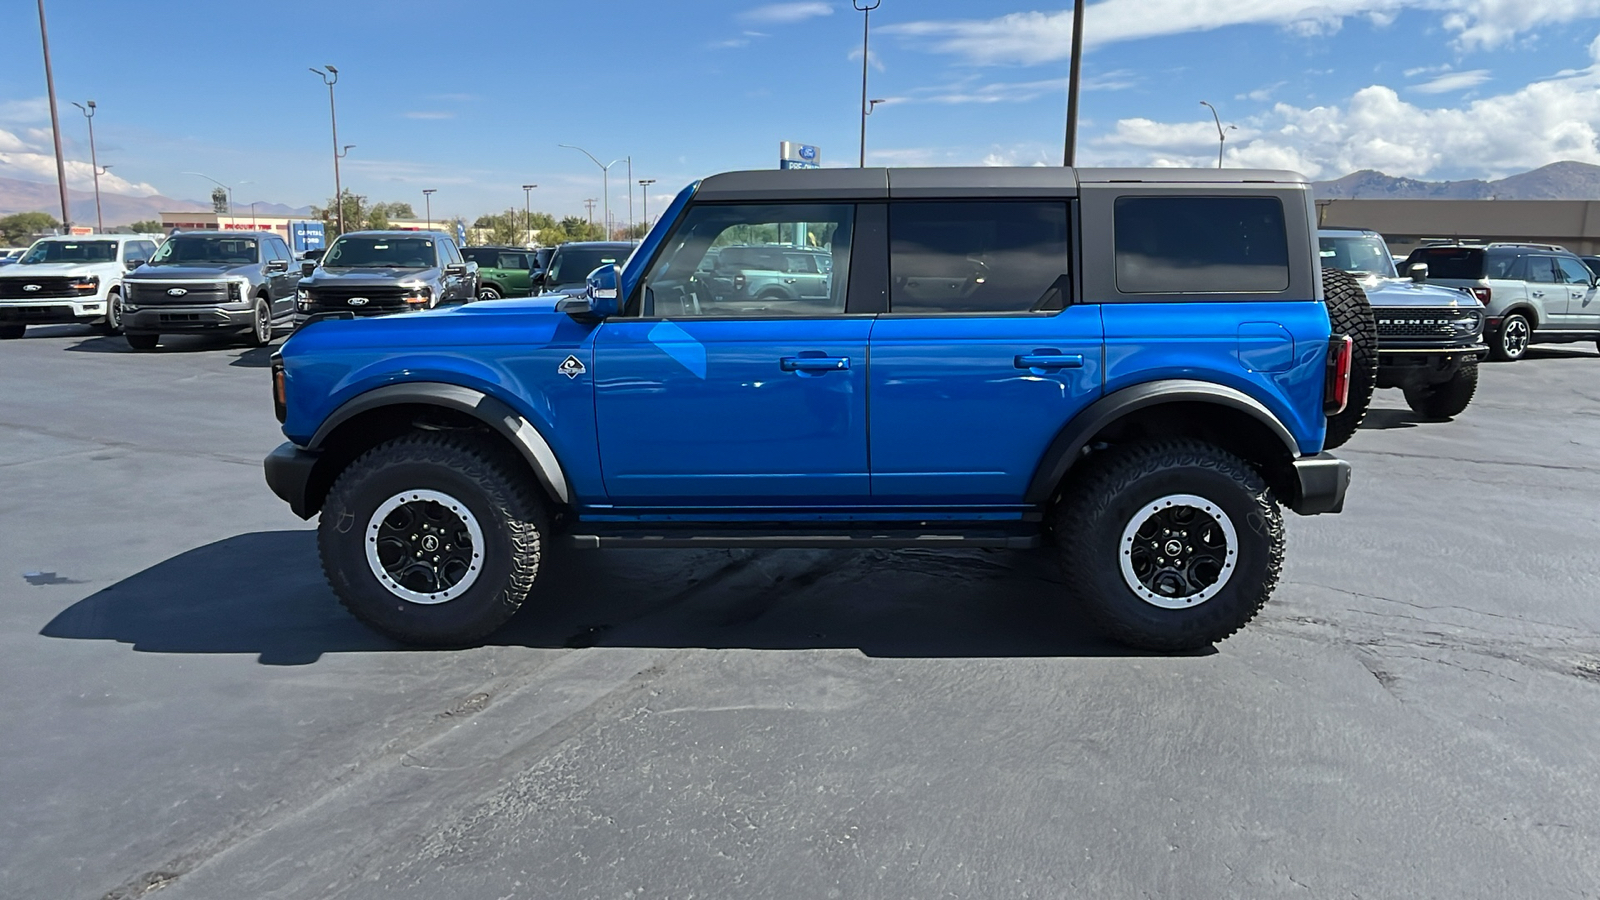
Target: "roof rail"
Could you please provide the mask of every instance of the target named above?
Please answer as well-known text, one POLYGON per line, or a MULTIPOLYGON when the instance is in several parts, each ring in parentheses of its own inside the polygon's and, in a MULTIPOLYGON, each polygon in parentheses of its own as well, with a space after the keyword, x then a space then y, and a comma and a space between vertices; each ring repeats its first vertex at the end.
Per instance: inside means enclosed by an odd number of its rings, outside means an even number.
POLYGON ((1419 239, 1420 246, 1450 245, 1483 246, 1488 245, 1481 239, 1473 238, 1443 237, 1424 237, 1419 239))
POLYGON ((1489 247, 1500 248, 1515 248, 1534 249, 1551 251, 1568 252, 1564 246, 1544 243, 1524 242, 1496 242, 1488 245, 1489 247))

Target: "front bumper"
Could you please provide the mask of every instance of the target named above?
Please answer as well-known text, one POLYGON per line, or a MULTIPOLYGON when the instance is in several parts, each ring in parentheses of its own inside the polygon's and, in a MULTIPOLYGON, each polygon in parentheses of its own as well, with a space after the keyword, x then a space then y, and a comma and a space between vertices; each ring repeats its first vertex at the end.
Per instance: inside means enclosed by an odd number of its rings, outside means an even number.
POLYGON ((106 302, 98 298, 80 302, 63 300, 52 302, 0 302, 0 324, 15 325, 86 323, 104 319, 106 302))
POLYGON ((291 511, 303 519, 308 519, 318 511, 311 504, 309 487, 320 454, 304 450, 290 442, 285 442, 273 450, 263 462, 266 482, 275 495, 289 504, 291 511))
POLYGON ((203 306, 141 306, 131 310, 124 306, 123 327, 125 332, 134 334, 216 330, 245 331, 254 328, 254 311, 249 304, 241 304, 236 308, 215 305, 203 306))
POLYGON ((1342 512, 1347 489, 1350 483, 1352 470, 1349 462, 1324 452, 1295 460, 1293 466, 1296 478, 1294 494, 1288 507, 1300 516, 1342 512))

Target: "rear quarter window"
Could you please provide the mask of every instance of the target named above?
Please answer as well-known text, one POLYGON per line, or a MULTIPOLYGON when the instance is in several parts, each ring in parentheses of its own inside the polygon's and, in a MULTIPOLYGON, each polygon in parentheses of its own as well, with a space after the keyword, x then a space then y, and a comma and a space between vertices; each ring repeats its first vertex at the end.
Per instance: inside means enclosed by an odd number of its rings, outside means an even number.
POLYGON ((1274 197, 1160 197, 1118 197, 1114 207, 1114 254, 1118 292, 1129 294, 1180 294, 1275 293, 1289 289, 1290 278, 1287 235, 1282 201, 1274 197))

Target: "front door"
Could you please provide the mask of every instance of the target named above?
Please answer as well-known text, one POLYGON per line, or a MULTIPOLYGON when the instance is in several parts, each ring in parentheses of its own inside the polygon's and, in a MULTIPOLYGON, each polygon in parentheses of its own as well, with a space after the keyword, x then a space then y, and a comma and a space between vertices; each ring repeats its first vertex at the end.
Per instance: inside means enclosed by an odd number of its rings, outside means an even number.
POLYGON ((1568 291, 1565 327, 1573 329, 1600 330, 1600 301, 1597 297, 1593 274, 1580 260, 1559 256, 1555 261, 1562 279, 1568 291))
POLYGON ((879 318, 871 334, 870 452, 874 503, 892 505, 987 505, 1020 503, 1041 458, 1061 426, 1101 394, 1102 324, 1098 305, 1071 306, 1067 202, 1048 201, 891 202, 889 211, 890 279, 889 313, 879 318))
POLYGON ((867 456, 867 344, 873 318, 846 313, 847 278, 836 278, 818 299, 742 299, 710 290, 702 262, 712 248, 764 246, 781 242, 830 254, 835 272, 848 273, 854 210, 848 203, 693 207, 643 278, 626 316, 605 320, 595 340, 593 371, 601 462, 609 501, 618 507, 659 508, 803 507, 867 502, 869 491, 867 456))

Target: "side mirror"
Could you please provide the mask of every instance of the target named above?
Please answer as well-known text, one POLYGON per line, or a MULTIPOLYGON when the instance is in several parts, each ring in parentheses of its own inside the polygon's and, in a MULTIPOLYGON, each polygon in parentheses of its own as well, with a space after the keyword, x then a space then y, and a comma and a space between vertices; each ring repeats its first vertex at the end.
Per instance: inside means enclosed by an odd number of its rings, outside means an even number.
POLYGON ((145 264, 148 260, 140 259, 132 259, 127 262, 126 267, 130 270, 135 269, 145 264))
POLYGON ((445 275, 454 276, 462 276, 467 274, 467 265, 463 263, 452 263, 446 265, 443 270, 445 275))
POLYGON ((317 265, 316 260, 306 260, 301 262, 301 271, 302 277, 310 277, 313 273, 317 265))
POLYGON ((556 309, 579 319, 598 320, 617 315, 620 310, 620 267, 615 264, 598 268, 588 275, 584 296, 569 298, 557 302, 556 309))
POLYGON ((303 254, 302 259, 313 261, 320 261, 326 252, 325 248, 314 249, 309 250, 303 254))
POLYGON ((269 260, 265 266, 264 271, 269 274, 278 274, 288 272, 288 260, 269 260))
POLYGON ((1427 265, 1423 263, 1415 263, 1410 266, 1408 272, 1411 280, 1416 283, 1424 283, 1427 281, 1429 269, 1427 265))

